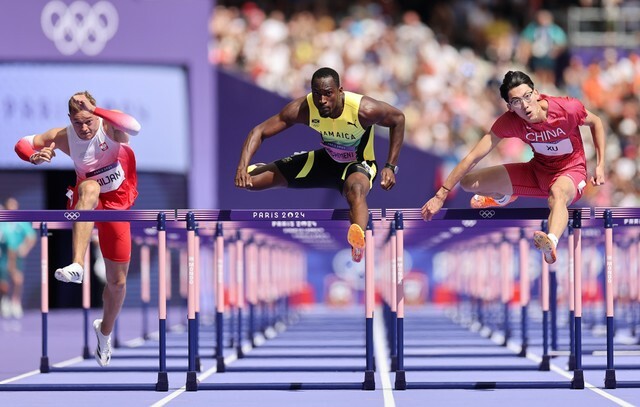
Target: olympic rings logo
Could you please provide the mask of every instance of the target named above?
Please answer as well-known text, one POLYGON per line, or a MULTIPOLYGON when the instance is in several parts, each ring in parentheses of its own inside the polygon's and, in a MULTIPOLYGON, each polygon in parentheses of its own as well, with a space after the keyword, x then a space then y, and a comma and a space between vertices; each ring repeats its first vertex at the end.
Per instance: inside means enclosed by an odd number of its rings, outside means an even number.
POLYGON ((84 1, 75 1, 68 6, 60 0, 54 0, 47 3, 41 12, 41 26, 44 33, 49 39, 53 41, 57 49, 64 55, 71 55, 80 50, 87 55, 92 56, 99 54, 104 48, 106 44, 116 33, 119 20, 117 10, 109 1, 99 1, 92 6, 84 1))
POLYGON ((64 216, 67 220, 73 221, 77 220, 80 216, 80 213, 78 212, 66 212, 65 211, 64 216))
POLYGON ((480 210, 479 212, 480 216, 484 219, 489 219, 496 215, 494 210, 480 210))

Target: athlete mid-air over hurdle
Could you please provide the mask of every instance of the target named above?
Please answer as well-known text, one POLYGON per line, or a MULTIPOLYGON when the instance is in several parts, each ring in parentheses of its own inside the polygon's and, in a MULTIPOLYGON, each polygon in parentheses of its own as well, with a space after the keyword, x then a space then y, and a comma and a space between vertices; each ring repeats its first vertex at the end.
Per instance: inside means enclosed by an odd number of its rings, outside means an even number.
POLYGON ((579 126, 584 125, 590 126, 597 159, 595 173, 590 180, 594 186, 605 184, 605 134, 601 119, 586 109, 579 100, 568 97, 556 97, 540 94, 529 76, 521 71, 508 71, 500 87, 500 95, 506 101, 508 110, 497 119, 491 128, 452 171, 437 192, 422 208, 422 217, 428 221, 441 209, 448 193, 459 182, 464 191, 476 193, 471 200, 471 207, 476 208, 504 206, 515 200, 518 196, 541 197, 547 198, 550 211, 548 219, 548 234, 542 231, 534 232, 534 245, 543 252, 545 261, 550 264, 556 262, 556 246, 568 223, 568 206, 580 199, 587 181, 586 157, 579 126), (531 146, 534 155, 530 161, 523 163, 513 163, 472 170, 504 138, 517 138, 531 146))
POLYGON ((351 223, 347 237, 352 249, 352 259, 359 263, 363 256, 365 245, 365 231, 368 220, 368 207, 366 199, 378 171, 373 148, 374 136, 374 125, 389 127, 390 145, 387 160, 381 171, 381 187, 388 191, 395 185, 398 159, 404 136, 405 117, 401 111, 382 101, 343 90, 338 74, 334 69, 324 67, 317 70, 312 76, 310 93, 289 103, 277 114, 269 118, 252 129, 244 143, 235 177, 235 187, 258 190, 280 187, 297 188, 336 188, 346 197, 350 210, 349 215, 351 223), (321 149, 286 157, 268 164, 250 164, 251 159, 263 141, 281 132, 295 124, 304 124, 321 133, 321 149))

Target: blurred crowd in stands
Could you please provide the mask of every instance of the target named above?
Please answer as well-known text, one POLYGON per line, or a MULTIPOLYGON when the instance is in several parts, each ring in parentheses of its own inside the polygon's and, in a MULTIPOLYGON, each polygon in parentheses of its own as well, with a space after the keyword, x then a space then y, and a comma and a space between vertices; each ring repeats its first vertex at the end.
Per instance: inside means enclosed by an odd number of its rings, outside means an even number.
MULTIPOLYGON (((308 93, 310 77, 318 67, 329 66, 340 72, 343 87, 387 102, 403 110, 406 116, 406 143, 457 162, 507 107, 499 95, 498 87, 508 69, 529 72, 541 93, 576 97, 604 120, 607 136, 607 183, 599 188, 588 188, 580 204, 599 206, 640 206, 640 148, 638 123, 640 119, 640 55, 636 52, 613 48, 607 49, 597 57, 585 58, 571 49, 567 31, 562 21, 567 9, 542 9, 542 2, 454 0, 434 3, 427 16, 401 7, 391 0, 346 2, 300 0, 295 2, 256 3, 218 1, 210 22, 211 39, 210 62, 225 69, 241 73, 260 86, 292 98, 308 93)), ((483 166, 512 161, 526 161, 532 156, 529 148, 517 141, 504 140, 496 152, 482 162, 483 166)), ((591 136, 584 137, 591 176, 595 160, 591 136)), ((604 1, 606 7, 620 7, 620 1, 604 1)), ((593 1, 581 0, 575 6, 593 6, 593 1)))

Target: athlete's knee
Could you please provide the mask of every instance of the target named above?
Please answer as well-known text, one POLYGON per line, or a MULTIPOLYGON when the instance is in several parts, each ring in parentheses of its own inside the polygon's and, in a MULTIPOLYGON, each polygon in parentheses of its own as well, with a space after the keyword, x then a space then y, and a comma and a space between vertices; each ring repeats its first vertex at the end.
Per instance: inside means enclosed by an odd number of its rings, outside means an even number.
POLYGON ((369 189, 368 185, 361 182, 355 182, 347 184, 345 194, 349 200, 364 199, 368 193, 369 189))
POLYGON ((117 263, 104 259, 107 267, 106 274, 107 284, 111 287, 115 289, 122 289, 126 286, 126 282, 128 271, 128 263, 117 263))
POLYGON ((567 206, 571 202, 572 198, 570 192, 557 185, 554 185, 550 188, 548 200, 549 208, 559 204, 567 206))
POLYGON ((100 193, 100 188, 99 184, 95 181, 91 180, 86 180, 81 182, 78 186, 77 190, 78 196, 78 202, 76 208, 79 206, 83 209, 95 208, 97 206, 100 193))

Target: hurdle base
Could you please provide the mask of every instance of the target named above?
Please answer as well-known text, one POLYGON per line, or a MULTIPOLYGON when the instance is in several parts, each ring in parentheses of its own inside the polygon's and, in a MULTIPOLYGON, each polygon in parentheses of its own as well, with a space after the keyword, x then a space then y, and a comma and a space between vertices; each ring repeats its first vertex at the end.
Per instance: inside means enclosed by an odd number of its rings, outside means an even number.
POLYGON ((375 374, 373 370, 369 370, 365 371, 365 376, 364 380, 362 384, 362 389, 365 390, 375 390, 375 374))
POLYGON ((516 355, 519 357, 526 357, 527 355, 527 345, 522 345, 521 348, 520 352, 516 355))
POLYGON ((571 382, 571 389, 583 389, 585 388, 584 375, 584 371, 581 369, 575 369, 573 378, 571 382))
POLYGON ((40 372, 43 373, 49 373, 50 371, 50 369, 49 360, 47 356, 42 356, 40 362, 40 372))
POLYGON ((195 371, 197 372, 201 372, 202 370, 201 360, 199 355, 195 357, 195 371))
POLYGON ((406 374, 405 370, 398 370, 396 371, 395 380, 395 390, 407 390, 406 374))
POLYGON ((89 346, 84 346, 83 348, 82 355, 83 359, 90 359, 92 356, 88 347, 89 346))
POLYGON ((550 371, 550 356, 548 355, 543 355, 540 363, 538 369, 540 371, 550 371))
POLYGON ((195 371, 188 371, 187 374, 187 378, 185 386, 187 392, 188 391, 197 391, 198 389, 198 385, 197 376, 195 371))
POLYGON ((243 352, 242 346, 237 346, 236 350, 236 354, 238 359, 241 359, 245 357, 244 350, 243 352))
POLYGON ((576 368, 576 360, 575 355, 571 354, 568 359, 567 370, 575 370, 576 368))
POLYGON ((158 372, 158 376, 156 385, 155 390, 159 392, 164 392, 168 391, 169 387, 168 380, 168 376, 167 372, 158 372))
POLYGON ((605 373, 605 378, 604 382, 606 390, 607 389, 615 389, 617 386, 615 371, 614 369, 607 369, 605 373))
POLYGON ((224 357, 222 356, 217 356, 216 359, 216 371, 219 373, 225 372, 226 370, 224 359, 224 357))

